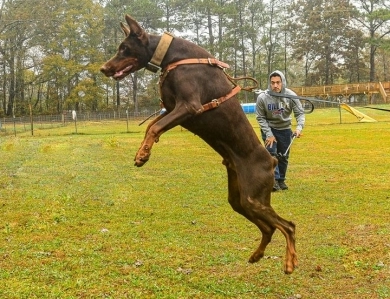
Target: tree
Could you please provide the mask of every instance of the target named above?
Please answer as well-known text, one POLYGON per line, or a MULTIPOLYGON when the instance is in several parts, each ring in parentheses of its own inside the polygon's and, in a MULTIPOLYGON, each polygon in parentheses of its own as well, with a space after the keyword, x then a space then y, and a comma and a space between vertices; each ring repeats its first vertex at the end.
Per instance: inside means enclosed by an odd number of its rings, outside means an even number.
POLYGON ((24 77, 28 62, 27 55, 29 47, 29 42, 32 38, 31 32, 34 24, 23 20, 30 18, 31 8, 27 7, 19 0, 8 0, 2 2, 2 7, 0 32, 1 36, 0 48, 0 52, 2 56, 3 64, 3 108, 6 115, 11 115, 19 112, 24 112, 25 108, 25 95, 24 91, 25 86, 24 77))
MULTIPOLYGON (((82 98, 74 96, 73 90, 82 82, 88 79, 93 81, 97 87, 100 82, 98 69, 103 58, 100 50, 100 46, 103 28, 104 24, 101 23, 102 15, 102 10, 100 6, 96 4, 91 0, 82 1, 76 0, 68 0, 64 1, 57 1, 57 7, 53 12, 53 16, 58 22, 53 29, 53 33, 49 35, 48 41, 45 45, 44 51, 46 55, 44 62, 45 67, 40 76, 48 81, 54 81, 59 94, 57 109, 59 113, 64 109, 74 109, 79 110, 82 105, 86 106, 82 98)), ((99 102, 103 99, 98 88, 87 91, 99 102)), ((91 107, 95 109, 99 106, 97 103, 91 107)))
POLYGON ((354 35, 349 33, 352 29, 350 26, 350 17, 349 13, 351 10, 348 0, 315 0, 313 1, 299 0, 291 5, 291 11, 293 16, 289 23, 289 27, 292 28, 292 47, 294 48, 293 55, 304 62, 305 85, 317 85, 332 84, 337 77, 341 76, 341 64, 343 64, 343 54, 351 41, 346 38, 354 35))
MULTIPOLYGON (((31 106, 36 113, 58 113, 70 109, 84 109, 88 110, 129 108, 138 113, 140 108, 150 105, 158 108, 158 89, 155 85, 159 75, 146 71, 139 71, 118 82, 103 76, 98 68, 116 52, 118 46, 124 37, 119 25, 125 14, 130 14, 150 33, 162 34, 165 30, 194 42, 207 50, 220 60, 229 64, 232 68, 227 72, 234 77, 250 75, 260 81, 261 87, 266 87, 269 72, 275 69, 284 70, 289 83, 311 85, 330 84, 334 82, 352 82, 388 80, 387 72, 390 65, 390 0, 329 0, 297 0, 285 2, 277 0, 94 0, 1 0, 0 9, 0 115, 24 115, 31 106)), ((239 98, 246 97, 248 93, 241 93, 239 98)))
POLYGON ((353 16, 356 23, 361 26, 367 35, 367 42, 369 47, 370 81, 372 82, 377 81, 375 61, 375 56, 378 49, 382 47, 384 43, 386 43, 385 39, 390 33, 390 8, 389 10, 390 1, 386 0, 354 0, 355 5, 356 5, 353 16))
POLYGON ((345 39, 349 41, 345 44, 345 49, 343 52, 343 56, 344 62, 342 67, 343 71, 342 78, 344 78, 345 82, 351 83, 356 82, 365 82, 369 81, 369 70, 366 66, 367 58, 368 56, 364 46, 364 36, 362 31, 356 29, 352 29, 346 32, 345 33, 346 37, 345 39))
MULTIPOLYGON (((3 8, 7 11, 8 22, 3 26, 2 35, 1 50, 4 60, 4 67, 3 86, 7 87, 6 114, 10 115, 12 111, 17 114, 25 114, 27 105, 33 104, 34 107, 45 107, 51 112, 61 113, 65 106, 67 100, 69 104, 74 101, 68 98, 78 83, 86 78, 90 78, 96 82, 95 86, 100 87, 98 80, 98 66, 102 60, 101 52, 99 46, 101 41, 102 29, 100 7, 91 0, 82 1, 74 0, 64 0, 60 1, 48 0, 32 0, 27 3, 21 0, 8 0, 3 8), (28 102, 25 97, 25 91, 29 92, 28 102)), ((94 93, 94 97, 98 100, 101 95, 93 90, 88 91, 94 93)))
POLYGON ((262 77, 261 65, 259 57, 261 56, 261 52, 260 37, 264 34, 263 29, 266 25, 265 12, 265 5, 262 1, 256 0, 251 0, 248 4, 247 22, 248 44, 250 45, 251 63, 251 73, 252 77, 257 78, 262 77))

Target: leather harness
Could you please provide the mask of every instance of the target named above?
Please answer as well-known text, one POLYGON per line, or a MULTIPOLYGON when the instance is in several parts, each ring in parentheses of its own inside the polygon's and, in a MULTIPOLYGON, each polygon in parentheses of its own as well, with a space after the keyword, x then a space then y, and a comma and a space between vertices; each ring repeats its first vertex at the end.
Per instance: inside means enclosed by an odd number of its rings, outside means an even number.
MULTIPOLYGON (((211 66, 218 67, 222 69, 229 68, 229 65, 214 58, 191 58, 178 61, 170 64, 165 68, 161 69, 160 65, 174 37, 169 33, 164 33, 161 38, 155 51, 149 63, 145 68, 155 73, 159 70, 161 71, 159 83, 160 87, 160 95, 161 93, 161 88, 164 81, 169 72, 174 69, 178 66, 187 64, 207 64, 211 66)), ((227 77, 235 86, 227 95, 214 99, 210 102, 203 105, 203 111, 205 111, 216 108, 221 104, 235 95, 242 89, 242 88, 232 81, 234 78, 231 77, 224 72, 227 77)))

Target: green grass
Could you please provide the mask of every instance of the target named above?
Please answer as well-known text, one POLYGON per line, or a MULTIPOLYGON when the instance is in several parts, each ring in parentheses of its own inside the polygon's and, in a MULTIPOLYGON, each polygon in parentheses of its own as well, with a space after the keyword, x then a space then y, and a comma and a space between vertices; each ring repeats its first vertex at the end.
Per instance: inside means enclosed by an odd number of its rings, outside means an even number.
MULTIPOLYGON (((26 133, 0 137, 0 266, 0 298, 299 298, 363 298, 390 298, 390 185, 389 181, 390 141, 390 113, 362 108, 358 110, 380 121, 376 123, 358 123, 355 117, 343 112, 341 125, 337 109, 316 110, 308 116, 304 136, 294 141, 287 180, 290 190, 273 194, 272 205, 281 216, 297 224, 297 248, 300 267, 290 276, 281 271, 286 241, 278 231, 267 249, 265 258, 256 264, 248 264, 247 260, 258 244, 260 236, 256 227, 231 209, 227 201, 227 178, 221 159, 202 140, 185 130, 176 127, 163 135, 153 149, 150 161, 142 168, 133 167, 133 159, 142 139, 146 125, 140 127, 133 121, 127 131, 126 122, 79 123, 77 135, 72 125, 26 133)), ((252 114, 249 119, 258 133, 259 129, 252 114)))

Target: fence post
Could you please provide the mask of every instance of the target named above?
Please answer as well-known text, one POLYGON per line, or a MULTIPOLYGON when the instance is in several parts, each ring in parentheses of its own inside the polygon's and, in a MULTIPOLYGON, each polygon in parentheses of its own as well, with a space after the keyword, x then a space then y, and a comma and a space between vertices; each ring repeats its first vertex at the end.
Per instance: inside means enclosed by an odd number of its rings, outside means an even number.
POLYGON ((31 131, 31 133, 32 137, 33 135, 33 119, 32 106, 33 105, 29 104, 30 116, 31 131))
POLYGON ((14 133, 15 138, 16 136, 16 119, 14 114, 13 117, 13 121, 14 133))
POLYGON ((340 102, 341 102, 339 98, 338 100, 338 104, 339 114, 339 121, 341 125, 342 123, 341 113, 341 109, 340 102))
POLYGON ((72 117, 74 121, 75 127, 75 132, 77 135, 77 114, 75 110, 73 110, 72 113, 72 117))

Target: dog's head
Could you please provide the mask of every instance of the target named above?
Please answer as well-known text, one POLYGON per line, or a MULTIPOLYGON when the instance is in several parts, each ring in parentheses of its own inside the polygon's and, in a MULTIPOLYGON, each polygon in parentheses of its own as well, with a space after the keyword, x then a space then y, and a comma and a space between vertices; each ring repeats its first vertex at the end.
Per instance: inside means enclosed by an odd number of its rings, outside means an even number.
POLYGON ((152 55, 148 49, 149 40, 149 36, 141 26, 133 18, 126 14, 125 18, 128 26, 122 23, 120 25, 126 37, 121 43, 115 56, 105 63, 100 69, 107 77, 112 77, 117 80, 121 80, 129 74, 145 67, 149 61, 152 55))

